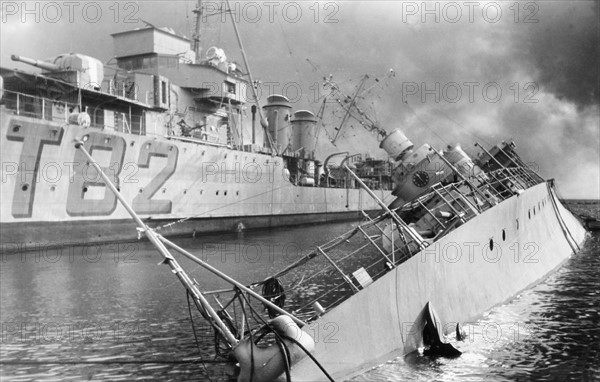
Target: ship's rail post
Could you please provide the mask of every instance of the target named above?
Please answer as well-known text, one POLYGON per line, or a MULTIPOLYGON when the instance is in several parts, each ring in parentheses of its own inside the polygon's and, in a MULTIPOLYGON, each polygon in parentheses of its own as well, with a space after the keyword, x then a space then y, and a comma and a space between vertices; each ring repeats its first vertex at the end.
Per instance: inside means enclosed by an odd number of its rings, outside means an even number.
POLYGON ((461 173, 457 170, 455 166, 450 163, 438 150, 433 147, 430 147, 429 150, 433 151, 449 168, 467 184, 476 192, 488 203, 491 208, 493 206, 498 203, 490 201, 488 197, 477 187, 471 182, 461 173))
POLYGON ((513 170, 514 178, 518 181, 520 186, 525 190, 531 186, 531 183, 525 175, 524 177, 524 172, 522 168, 518 167, 513 170))
POLYGON ((526 189, 530 187, 534 184, 535 184, 522 168, 521 169, 520 167, 515 169, 515 176, 521 183, 525 185, 524 189, 526 189))
POLYGON ((507 175, 505 175, 505 168, 494 171, 491 171, 489 174, 494 177, 494 181, 488 182, 495 192, 495 196, 502 201, 516 194, 516 192, 510 189, 510 187, 506 185, 510 177, 507 175), (499 191, 498 187, 502 187, 499 191))
POLYGON ((520 187, 524 190, 528 188, 529 184, 526 179, 522 179, 520 175, 519 176, 520 168, 516 167, 514 168, 509 168, 508 170, 511 176, 511 180, 516 186, 520 187))
POLYGON ((352 291, 355 293, 359 292, 359 289, 354 284, 351 280, 337 265, 321 248, 322 247, 317 247, 317 249, 321 255, 325 257, 325 258, 341 275, 343 279, 347 284, 351 286, 352 291))
MULTIPOLYGON (((375 227, 381 232, 382 236, 384 236, 389 239, 393 241, 393 233, 395 229, 392 229, 390 236, 388 236, 385 232, 378 224, 374 224, 375 227)), ((364 217, 368 220, 372 222, 373 221, 362 209, 361 211, 364 217)), ((400 237, 406 246, 408 243, 405 236, 401 234, 400 233, 400 237)), ((394 222, 393 218, 390 218, 390 225, 393 226, 394 222)), ((392 245, 392 261, 394 257, 394 251, 392 245)))
POLYGON ((223 273, 174 243, 160 235, 155 234, 160 241, 210 272, 244 292, 252 296, 264 304, 284 315, 288 315, 293 321, 301 327, 306 325, 303 321, 299 320, 295 316, 281 308, 251 289, 223 273))
POLYGON ((426 212, 435 220, 436 220, 439 225, 444 229, 446 228, 444 224, 437 218, 433 212, 424 205, 420 199, 417 200, 417 201, 426 212))
POLYGON ((419 250, 423 249, 427 247, 427 243, 414 232, 408 226, 396 213, 388 208, 375 194, 347 165, 343 165, 350 175, 351 174, 363 189, 390 215, 397 225, 403 229, 418 246, 419 250))
POLYGON ((539 183, 539 181, 537 181, 531 176, 530 171, 532 170, 521 167, 519 169, 519 173, 520 171, 522 177, 527 181, 528 180, 529 187, 530 187, 539 183))
MULTIPOLYGON (((543 178, 538 174, 534 171, 532 170, 525 164, 523 162, 518 156, 516 158, 512 155, 505 151, 498 145, 499 150, 508 158, 513 162, 517 168, 526 168, 528 171, 528 175, 533 182, 533 186, 534 185, 545 182, 545 179, 543 178)), ((501 143, 505 143, 504 141, 501 143)))
MULTIPOLYGON (((391 262, 391 260, 385 253, 365 231, 359 225, 358 229, 370 243, 374 246, 387 262, 391 262)), ((395 264, 392 265, 395 267, 395 264)))
POLYGON ((450 187, 457 192, 458 196, 459 194, 462 200, 463 200, 472 207, 473 207, 473 210, 476 215, 479 215, 481 211, 480 207, 475 204, 468 199, 458 188, 456 185, 457 184, 452 184, 450 187))
MULTIPOLYGON (((466 216, 472 213, 468 210, 466 206, 461 203, 463 199, 457 199, 454 195, 452 191, 454 189, 451 187, 443 187, 444 190, 447 194, 458 207, 456 208, 460 208, 465 215, 466 216)), ((459 190, 457 192, 460 194, 459 190)))
MULTIPOLYGON (((436 194, 440 197, 449 208, 455 213, 456 217, 464 223, 466 222, 462 215, 443 195, 436 187, 436 185, 435 184, 432 188, 436 194)), ((444 190, 443 187, 442 190, 444 190)))
MULTIPOLYGON (((480 181, 481 181, 487 186, 487 190, 497 198, 497 199, 502 200, 507 199, 502 195, 502 191, 499 191, 495 185, 496 184, 500 185, 511 193, 511 195, 516 194, 510 190, 503 182, 502 184, 502 179, 498 177, 496 173, 499 171, 502 171, 502 169, 496 170, 485 173, 485 174, 490 176, 494 179, 490 180, 484 176, 479 176, 480 181)), ((505 177, 504 181, 506 181, 505 177)))
POLYGON ((395 227, 393 221, 393 219, 390 219, 390 226, 391 228, 390 233, 391 239, 390 237, 391 243, 391 250, 392 262, 392 266, 396 267, 395 258, 395 250, 394 233, 395 227))
MULTIPOLYGON (((507 168, 499 162, 494 156, 492 156, 490 152, 477 142, 475 142, 474 145, 484 151, 490 158, 492 160, 498 165, 500 170, 503 170, 507 168)), ((517 194, 511 190, 509 189, 511 188, 503 187, 506 189, 513 195, 517 194)), ((497 178, 492 170, 490 171, 490 175, 492 175, 496 180, 497 178)), ((502 185, 503 185, 500 181, 498 182, 502 185)))

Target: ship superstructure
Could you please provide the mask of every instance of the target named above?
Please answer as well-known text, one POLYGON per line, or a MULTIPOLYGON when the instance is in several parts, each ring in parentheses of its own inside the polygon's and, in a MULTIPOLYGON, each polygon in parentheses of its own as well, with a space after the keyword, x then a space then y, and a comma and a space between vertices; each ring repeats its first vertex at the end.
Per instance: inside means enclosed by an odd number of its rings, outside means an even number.
MULTIPOLYGON (((317 117, 308 110, 293 110, 290 101, 282 95, 270 95, 262 109, 253 104, 252 88, 238 65, 228 59, 221 48, 208 48, 202 61, 190 48, 191 41, 167 28, 150 26, 113 34, 115 57, 109 67, 92 57, 74 53, 63 54, 44 61, 13 55, 13 59, 41 68, 41 74, 2 68, 1 145, 3 168, 1 225, 3 233, 3 250, 10 251, 69 242, 97 242, 132 239, 127 216, 92 168, 72 147, 73 139, 80 139, 110 174, 139 214, 170 234, 231 230, 237 227, 256 228, 355 218, 377 206, 354 184, 343 184, 331 174, 347 179, 347 174, 338 166, 327 172, 315 155, 317 117)), ((382 188, 381 197, 390 198, 390 192, 382 188)))

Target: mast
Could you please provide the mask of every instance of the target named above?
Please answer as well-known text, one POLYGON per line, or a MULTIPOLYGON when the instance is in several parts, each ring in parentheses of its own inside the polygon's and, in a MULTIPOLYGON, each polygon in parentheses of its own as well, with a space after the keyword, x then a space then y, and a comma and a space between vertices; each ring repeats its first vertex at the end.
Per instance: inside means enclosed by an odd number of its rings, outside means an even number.
POLYGON ((200 63, 201 59, 201 53, 202 49, 200 45, 201 36, 201 32, 200 25, 201 27, 202 10, 202 1, 198 0, 196 8, 193 11, 194 14, 196 14, 196 18, 195 31, 193 37, 193 49, 195 53, 195 62, 196 64, 200 63))
MULTIPOLYGON (((268 134, 269 140, 271 143, 271 138, 268 132, 267 127, 267 122, 262 113, 261 107, 258 103, 258 96, 254 84, 255 84, 252 75, 251 71, 245 52, 242 41, 240 36, 234 16, 230 6, 229 0, 226 0, 227 2, 228 11, 230 14, 235 33, 245 65, 247 70, 251 88, 253 93, 254 99, 257 105, 257 109, 259 117, 260 122, 264 129, 266 134, 268 134)), ((271 146, 274 147, 274 145, 271 146)))
MULTIPOLYGON (((365 83, 368 78, 368 75, 364 75, 356 90, 355 94, 352 96, 351 101, 349 105, 346 109, 346 112, 338 128, 335 136, 331 142, 334 145, 344 128, 347 121, 350 116, 352 107, 355 106, 356 99, 360 93, 365 83)), ((343 103, 340 102, 340 104, 343 108, 343 103)))

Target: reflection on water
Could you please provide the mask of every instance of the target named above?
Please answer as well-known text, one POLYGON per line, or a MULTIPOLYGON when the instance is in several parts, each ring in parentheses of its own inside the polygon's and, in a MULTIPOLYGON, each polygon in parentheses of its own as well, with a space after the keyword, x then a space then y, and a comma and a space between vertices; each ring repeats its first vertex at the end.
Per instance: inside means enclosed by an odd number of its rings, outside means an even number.
MULTIPOLYGON (((0 285, 2 336, 0 351, 2 380, 20 381, 39 380, 125 380, 142 379, 177 380, 202 380, 203 371, 190 326, 184 289, 164 265, 156 265, 162 259, 148 242, 43 250, 3 257, 0 267, 0 285)), ((584 251, 567 262, 565 266, 546 280, 505 305, 493 309, 477 322, 464 327, 470 337, 460 345, 464 355, 456 359, 433 359, 415 354, 389 362, 356 378, 361 381, 409 380, 414 381, 594 380, 600 378, 600 312, 600 235, 596 234, 588 242, 584 251)), ((351 223, 344 223, 238 234, 205 236, 200 238, 178 239, 177 243, 244 283, 257 281, 293 262, 315 245, 329 240, 351 228, 351 223)), ((212 275, 203 272, 194 264, 182 259, 181 264, 204 289, 218 289, 228 286, 212 275)))
MULTIPOLYGON (((47 250, 43 248, 28 253, 5 255, 0 264, 0 285, 2 336, 0 351, 2 380, 20 381, 52 379, 71 380, 127 380, 148 378, 180 380, 200 380, 203 371, 190 325, 185 290, 165 265, 157 265, 161 257, 148 241, 124 244, 96 245, 47 250)), ((259 281, 290 264, 316 245, 330 240, 351 228, 352 223, 324 225, 236 234, 223 234, 175 240, 178 244, 243 283, 259 281)), ((179 262, 199 284, 201 290, 213 290, 229 287, 224 282, 181 257, 179 262)), ((201 338, 210 338, 209 333, 201 333, 201 338)))

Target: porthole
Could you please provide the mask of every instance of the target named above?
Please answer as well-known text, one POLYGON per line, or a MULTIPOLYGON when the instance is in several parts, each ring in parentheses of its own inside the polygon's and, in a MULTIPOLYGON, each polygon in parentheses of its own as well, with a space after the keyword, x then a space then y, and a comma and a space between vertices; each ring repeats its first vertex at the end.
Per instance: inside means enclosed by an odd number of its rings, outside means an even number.
POLYGON ((491 251, 493 251, 494 245, 493 238, 490 238, 489 243, 490 252, 491 251))
POLYGON ((56 187, 55 186, 51 186, 50 190, 53 191, 55 191, 56 187))
POLYGON ((27 184, 23 184, 22 187, 22 191, 27 191, 29 187, 29 185, 27 184))
POLYGON ((12 130, 14 131, 12 132, 17 132, 19 131, 21 126, 17 124, 17 125, 14 126, 12 130))
POLYGON ((239 191, 236 191, 236 196, 239 196, 239 191))
POLYGON ((516 219, 516 228, 518 231, 519 227, 519 219, 516 219))
POLYGON ((532 211, 528 210, 528 218, 531 219, 531 212, 532 211))
POLYGON ((506 233, 505 229, 502 229, 502 240, 505 241, 506 239, 506 233))
POLYGON ((88 189, 87 187, 83 187, 82 191, 85 193, 89 190, 88 189))
POLYGON ((224 192, 224 196, 227 196, 227 193, 229 192, 225 191, 224 192))
POLYGON ((216 195, 219 195, 219 191, 216 191, 216 195))
POLYGON ((203 190, 200 190, 200 195, 204 194, 203 193, 203 190))
POLYGON ((131 141, 130 144, 131 147, 133 147, 135 143, 135 141, 131 141))
POLYGON ((187 194, 187 190, 185 190, 184 189, 183 194, 187 194))

